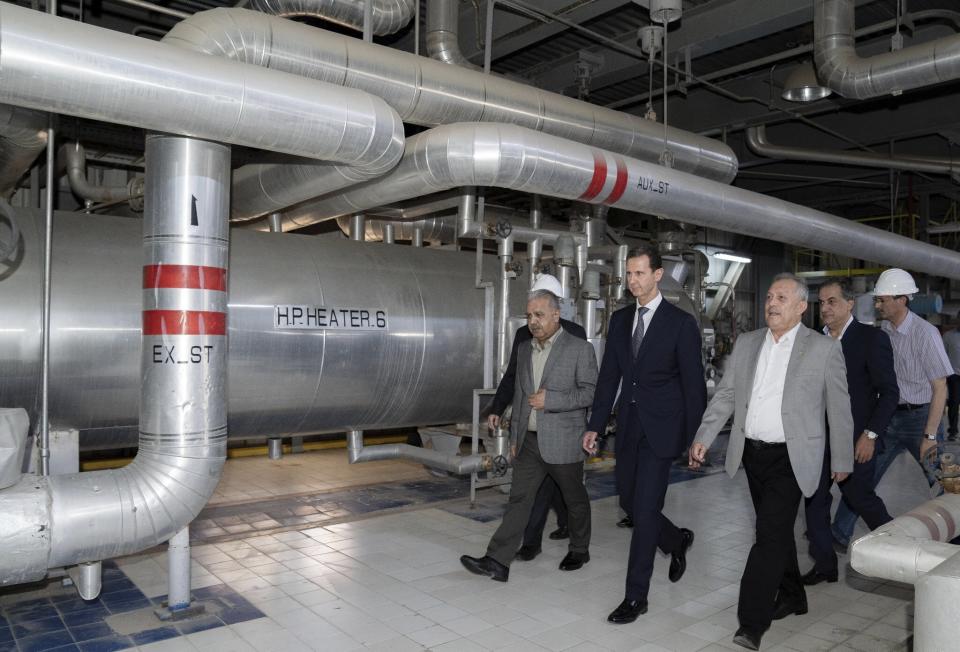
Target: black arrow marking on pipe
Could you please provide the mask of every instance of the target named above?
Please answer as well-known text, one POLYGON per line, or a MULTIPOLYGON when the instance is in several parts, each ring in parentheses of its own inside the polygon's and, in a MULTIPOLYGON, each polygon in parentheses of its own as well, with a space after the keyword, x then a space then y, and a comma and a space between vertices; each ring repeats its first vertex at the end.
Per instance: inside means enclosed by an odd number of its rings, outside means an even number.
POLYGON ((196 196, 192 195, 191 196, 192 201, 191 206, 191 226, 199 226, 198 222, 197 201, 196 196))

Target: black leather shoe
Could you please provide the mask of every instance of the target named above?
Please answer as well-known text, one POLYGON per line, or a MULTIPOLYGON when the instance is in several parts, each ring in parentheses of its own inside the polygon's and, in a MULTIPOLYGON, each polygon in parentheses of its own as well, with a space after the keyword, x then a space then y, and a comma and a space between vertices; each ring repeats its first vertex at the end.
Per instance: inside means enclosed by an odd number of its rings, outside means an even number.
POLYGON ((807 586, 812 586, 823 582, 834 583, 838 581, 838 573, 835 569, 832 573, 820 573, 815 568, 812 569, 801 577, 802 583, 807 586))
POLYGON ((782 599, 778 596, 772 618, 774 620, 780 620, 790 615, 803 615, 808 613, 808 607, 806 595, 802 594, 799 598, 791 599, 782 599))
POLYGON ((616 624, 624 624, 634 622, 638 616, 647 612, 648 604, 647 600, 634 600, 624 599, 621 603, 607 618, 608 622, 616 624))
POLYGON ((762 636, 762 634, 751 631, 741 626, 735 633, 733 639, 733 643, 751 650, 759 650, 762 636))
POLYGON ((633 528, 634 526, 632 518, 629 516, 627 516, 622 519, 616 523, 617 527, 624 528, 633 528))
POLYGON ((571 571, 580 569, 584 564, 590 561, 590 557, 589 552, 577 553, 579 552, 568 552, 559 565, 559 569, 565 571, 571 571))
POLYGON ((548 535, 549 539, 554 540, 562 540, 570 538, 569 531, 567 527, 559 527, 548 535))
POLYGON ((470 572, 479 575, 485 575, 496 581, 504 582, 508 581, 509 572, 509 568, 488 556, 477 558, 464 555, 460 557, 461 564, 470 572))
POLYGON ((542 552, 542 546, 527 545, 523 545, 516 554, 515 558, 522 561, 530 561, 534 559, 542 552))
POLYGON ((680 528, 681 538, 681 544, 679 549, 672 554, 668 575, 671 582, 678 582, 682 577, 686 568, 686 553, 694 539, 694 534, 691 530, 684 528, 680 528))

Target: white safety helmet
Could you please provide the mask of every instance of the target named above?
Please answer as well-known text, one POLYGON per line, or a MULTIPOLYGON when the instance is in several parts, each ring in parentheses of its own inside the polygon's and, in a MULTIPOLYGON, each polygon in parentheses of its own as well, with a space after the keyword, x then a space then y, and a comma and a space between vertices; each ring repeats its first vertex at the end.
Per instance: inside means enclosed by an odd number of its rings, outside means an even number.
POLYGON ((907 272, 898 268, 886 269, 880 276, 872 292, 873 296, 894 296, 905 295, 912 298, 912 295, 918 293, 919 291, 912 276, 907 272))
POLYGON ((560 299, 563 299, 563 292, 561 284, 557 278, 548 274, 538 274, 531 289, 531 292, 535 291, 544 290, 550 292, 560 299))

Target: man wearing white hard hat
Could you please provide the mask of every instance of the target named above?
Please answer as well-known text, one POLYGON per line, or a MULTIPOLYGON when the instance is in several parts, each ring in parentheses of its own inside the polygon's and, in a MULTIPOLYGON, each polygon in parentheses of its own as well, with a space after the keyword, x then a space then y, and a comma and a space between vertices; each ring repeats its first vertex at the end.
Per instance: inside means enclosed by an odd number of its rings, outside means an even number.
MULTIPOLYGON (((873 292, 882 330, 889 336, 893 351, 894 364, 900 396, 899 403, 886 431, 881 437, 882 449, 877 458, 873 485, 877 485, 890 465, 901 451, 906 450, 919 462, 931 487, 938 481, 933 474, 943 437, 941 422, 947 396, 947 378, 954 372, 937 328, 909 310, 909 301, 919 291, 912 276, 902 269, 892 268, 881 273, 873 292)), ((852 536, 858 515, 842 502, 834 519, 832 530, 837 544, 846 547, 852 536)))

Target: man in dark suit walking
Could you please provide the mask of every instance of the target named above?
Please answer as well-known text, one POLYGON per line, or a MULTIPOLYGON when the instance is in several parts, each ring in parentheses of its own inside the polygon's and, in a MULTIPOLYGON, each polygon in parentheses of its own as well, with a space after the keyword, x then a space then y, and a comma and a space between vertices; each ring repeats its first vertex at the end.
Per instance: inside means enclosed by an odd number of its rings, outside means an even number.
MULTIPOLYGON (((846 280, 827 281, 819 290, 820 309, 825 334, 841 341, 844 358, 854 426, 854 468, 852 474, 839 486, 846 505, 862 517, 871 530, 892 520, 882 500, 873 489, 876 440, 883 436, 898 404, 899 392, 889 337, 880 329, 861 324, 852 315, 856 297, 846 280)), ((832 501, 829 444, 820 483, 814 495, 806 499, 805 508, 810 555, 815 559, 815 566, 801 578, 805 585, 814 585, 823 582, 836 582, 838 578, 837 558, 830 529, 831 505, 832 501)), ((781 607, 774 615, 775 620, 790 614, 781 607)), ((792 612, 806 613, 804 603, 792 612)))
POLYGON ((590 503, 583 481, 584 456, 580 446, 588 408, 592 402, 597 378, 596 357, 591 343, 568 334, 560 328, 559 303, 555 295, 546 291, 531 292, 527 305, 527 323, 533 338, 520 344, 511 423, 511 445, 518 452, 513 461, 513 477, 509 502, 501 524, 491 539, 484 557, 461 556, 460 561, 468 571, 505 582, 509 575, 509 567, 515 556, 538 489, 546 475, 550 475, 558 485, 568 509, 570 537, 569 551, 560 564, 560 570, 577 570, 589 561, 590 521, 590 503))
POLYGON ((629 623, 647 611, 649 586, 657 548, 672 556, 668 578, 675 583, 681 578, 686 567, 685 555, 694 537, 693 531, 676 527, 662 512, 672 462, 690 445, 706 405, 706 391, 701 354, 700 332, 694 317, 665 301, 657 286, 663 274, 661 256, 656 248, 645 244, 627 253, 626 282, 637 302, 616 312, 611 320, 588 430, 583 437, 584 450, 595 453, 598 433, 603 431, 613 407, 618 387, 622 387, 618 404, 615 446, 615 475, 621 505, 633 522, 624 600, 608 617, 609 623, 629 623))
MULTIPOLYGON (((557 514, 557 529, 549 535, 554 541, 569 538, 567 510, 560 492, 555 481, 547 474, 537 493, 528 523, 524 532, 522 545, 517 553, 517 560, 530 561, 537 557, 542 549, 542 535, 551 506, 557 514)), ((528 326, 524 325, 516 331, 508 364, 501 379, 490 408, 487 424, 491 430, 499 426, 502 414, 513 401, 518 353, 521 344, 533 337, 528 326)), ((531 291, 544 290, 548 291, 562 299, 562 285, 553 275, 539 274, 535 281, 531 291)), ((560 325, 564 331, 586 341, 586 334, 583 327, 571 321, 561 318, 560 325)))

